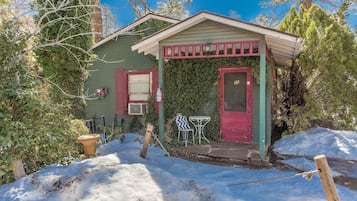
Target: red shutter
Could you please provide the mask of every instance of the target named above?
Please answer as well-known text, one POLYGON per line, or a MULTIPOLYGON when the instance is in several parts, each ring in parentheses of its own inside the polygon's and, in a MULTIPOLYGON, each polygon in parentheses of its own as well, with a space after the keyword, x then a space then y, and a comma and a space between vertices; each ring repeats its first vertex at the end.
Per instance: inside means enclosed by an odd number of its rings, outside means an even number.
POLYGON ((159 88, 158 75, 158 67, 154 67, 153 69, 152 67, 152 95, 155 101, 154 100, 155 104, 155 112, 158 113, 159 111, 159 103, 156 102, 156 93, 158 86, 159 88))
POLYGON ((127 72, 123 69, 118 69, 116 70, 115 71, 115 82, 116 102, 116 114, 121 115, 125 115, 126 113, 128 101, 128 89, 127 76, 127 72))

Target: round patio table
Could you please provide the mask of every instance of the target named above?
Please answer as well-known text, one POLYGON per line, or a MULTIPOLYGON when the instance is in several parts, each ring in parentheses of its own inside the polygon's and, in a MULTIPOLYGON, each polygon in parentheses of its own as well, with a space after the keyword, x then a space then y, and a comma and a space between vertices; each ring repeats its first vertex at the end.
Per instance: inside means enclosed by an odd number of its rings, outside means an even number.
POLYGON ((196 134, 197 134, 198 138, 199 144, 201 144, 201 138, 202 138, 208 142, 210 141, 205 137, 204 132, 204 127, 210 122, 211 118, 208 116, 190 116, 189 119, 190 122, 194 125, 196 134))

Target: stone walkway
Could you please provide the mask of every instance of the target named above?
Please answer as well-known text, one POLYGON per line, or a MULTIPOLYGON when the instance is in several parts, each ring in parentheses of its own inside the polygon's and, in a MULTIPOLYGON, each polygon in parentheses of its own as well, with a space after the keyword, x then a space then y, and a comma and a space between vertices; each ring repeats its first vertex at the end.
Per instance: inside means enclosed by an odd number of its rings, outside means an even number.
POLYGON ((252 167, 271 167, 268 158, 262 161, 259 155, 259 145, 253 144, 240 143, 228 142, 216 142, 209 144, 193 145, 183 146, 177 147, 172 150, 172 153, 180 157, 190 160, 223 165, 240 165, 252 167))

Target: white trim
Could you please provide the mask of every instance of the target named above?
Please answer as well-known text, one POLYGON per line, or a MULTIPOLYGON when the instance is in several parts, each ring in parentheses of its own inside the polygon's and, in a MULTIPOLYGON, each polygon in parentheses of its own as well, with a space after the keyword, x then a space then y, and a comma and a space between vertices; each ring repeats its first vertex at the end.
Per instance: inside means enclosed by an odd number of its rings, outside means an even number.
POLYGON ((180 20, 175 19, 167 17, 154 14, 150 13, 148 13, 148 14, 138 19, 132 23, 122 28, 105 38, 99 41, 94 45, 92 49, 96 48, 113 39, 120 35, 124 35, 129 31, 146 21, 151 19, 155 19, 167 22, 174 24, 178 23, 180 20))

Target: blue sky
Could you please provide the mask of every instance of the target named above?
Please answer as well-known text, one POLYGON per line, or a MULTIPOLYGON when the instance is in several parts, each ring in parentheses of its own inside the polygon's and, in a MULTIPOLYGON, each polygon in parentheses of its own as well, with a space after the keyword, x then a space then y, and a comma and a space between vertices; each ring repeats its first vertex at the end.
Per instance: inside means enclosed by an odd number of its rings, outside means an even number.
MULTIPOLYGON (((238 19, 245 21, 250 22, 254 20, 259 14, 263 12, 267 13, 274 8, 262 8, 259 4, 262 0, 193 0, 189 5, 189 11, 191 16, 201 11, 208 11, 212 12, 226 16, 230 16, 230 10, 234 11, 241 17, 238 19)), ((119 28, 129 24, 135 20, 135 17, 132 10, 130 6, 129 0, 101 0, 101 4, 108 4, 111 9, 113 14, 117 15, 119 28)), ((347 19, 352 28, 357 26, 357 19, 356 15, 350 15, 347 19)), ((288 5, 278 7, 280 11, 275 8, 274 12, 279 15, 283 15, 284 11, 288 11, 288 5)), ((155 10, 158 1, 166 1, 164 0, 147 0, 149 7, 155 10)))
MULTIPOLYGON (((262 10, 259 4, 260 0, 192 0, 192 2, 189 6, 190 15, 196 14, 196 13, 204 10, 224 15, 229 17, 230 10, 234 10, 240 15, 240 19, 246 21, 250 21, 256 17, 262 10)), ((119 27, 122 27, 130 23, 136 19, 130 7, 129 0, 101 0, 101 4, 108 4, 111 9, 113 14, 117 15, 119 27)), ((158 0, 148 0, 149 7, 155 9, 157 4, 158 0)))

